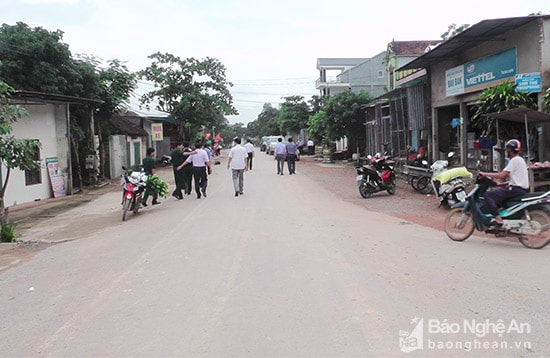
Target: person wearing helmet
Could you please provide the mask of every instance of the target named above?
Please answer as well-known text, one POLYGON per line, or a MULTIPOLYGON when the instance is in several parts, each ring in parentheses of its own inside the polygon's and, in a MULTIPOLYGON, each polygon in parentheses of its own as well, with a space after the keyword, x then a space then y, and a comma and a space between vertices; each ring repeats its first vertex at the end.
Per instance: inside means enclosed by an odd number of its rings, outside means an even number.
POLYGON ((522 157, 518 156, 521 149, 521 144, 519 140, 515 139, 511 139, 506 143, 505 147, 507 155, 510 159, 508 164, 501 173, 490 173, 480 172, 480 176, 488 176, 494 179, 509 179, 507 186, 485 192, 485 208, 494 216, 496 225, 502 225, 503 221, 499 214, 499 206, 509 199, 526 193, 529 187, 528 169, 526 164, 522 157))

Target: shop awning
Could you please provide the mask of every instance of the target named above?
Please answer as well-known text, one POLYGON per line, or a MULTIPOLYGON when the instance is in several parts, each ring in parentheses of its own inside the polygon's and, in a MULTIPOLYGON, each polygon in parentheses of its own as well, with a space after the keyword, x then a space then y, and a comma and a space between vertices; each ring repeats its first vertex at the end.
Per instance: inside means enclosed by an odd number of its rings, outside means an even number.
MULTIPOLYGON (((529 134, 528 125, 531 124, 543 123, 545 122, 550 123, 550 114, 527 108, 528 107, 520 107, 512 109, 506 111, 487 114, 487 117, 499 120, 504 120, 522 123, 524 122, 527 145, 527 150, 528 160, 532 159, 531 158, 530 151, 529 138, 529 134)), ((499 135, 498 130, 498 121, 497 124, 497 136, 499 135)))

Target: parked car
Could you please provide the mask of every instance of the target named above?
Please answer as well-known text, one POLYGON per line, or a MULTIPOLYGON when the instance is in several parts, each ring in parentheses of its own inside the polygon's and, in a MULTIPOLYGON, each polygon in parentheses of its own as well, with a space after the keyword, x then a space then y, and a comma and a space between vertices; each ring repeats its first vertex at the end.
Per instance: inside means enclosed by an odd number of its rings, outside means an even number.
MULTIPOLYGON (((266 154, 273 155, 274 153, 275 145, 277 144, 279 136, 272 136, 271 138, 270 136, 267 142, 269 144, 267 145, 266 154)), ((283 143, 284 143, 286 144, 287 143, 283 141, 283 143)))

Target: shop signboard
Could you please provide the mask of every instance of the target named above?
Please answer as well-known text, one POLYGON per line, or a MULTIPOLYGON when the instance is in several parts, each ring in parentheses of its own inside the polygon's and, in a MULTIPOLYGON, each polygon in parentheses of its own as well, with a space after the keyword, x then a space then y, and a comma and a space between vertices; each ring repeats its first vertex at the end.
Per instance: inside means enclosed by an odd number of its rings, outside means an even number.
POLYGON ((446 71, 446 97, 479 91, 505 81, 510 81, 514 80, 517 73, 517 66, 516 62, 517 54, 516 47, 452 68, 446 71))
POLYGON ((541 76, 539 72, 534 73, 527 73, 517 74, 515 77, 515 82, 517 86, 516 89, 518 91, 530 93, 538 93, 542 91, 542 87, 541 76))

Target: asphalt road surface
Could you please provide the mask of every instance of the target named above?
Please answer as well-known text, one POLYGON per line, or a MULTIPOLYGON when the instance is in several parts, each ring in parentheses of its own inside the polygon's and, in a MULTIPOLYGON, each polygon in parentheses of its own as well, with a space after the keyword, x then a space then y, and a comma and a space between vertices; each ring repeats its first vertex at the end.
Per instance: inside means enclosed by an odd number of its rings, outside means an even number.
POLYGON ((516 242, 475 238, 459 244, 446 239, 441 231, 370 210, 343 200, 301 173, 299 162, 296 175, 277 176, 273 158, 258 152, 252 171, 245 173, 245 194, 235 198, 230 175, 223 159, 210 178, 207 198, 165 199, 160 206, 149 207, 122 223, 119 205, 120 193, 110 193, 94 202, 94 209, 76 209, 66 219, 84 222, 92 210, 110 214, 108 219, 96 218, 97 230, 83 233, 80 239, 56 245, 42 251, 32 260, 0 274, 0 357, 50 356, 54 357, 131 356, 151 357, 196 356, 235 357, 329 357, 401 356, 412 350, 411 356, 519 356, 534 357, 550 355, 549 250, 527 250, 516 242))

